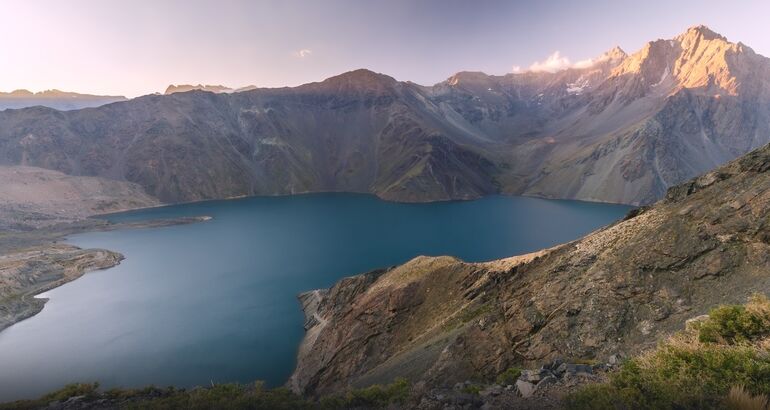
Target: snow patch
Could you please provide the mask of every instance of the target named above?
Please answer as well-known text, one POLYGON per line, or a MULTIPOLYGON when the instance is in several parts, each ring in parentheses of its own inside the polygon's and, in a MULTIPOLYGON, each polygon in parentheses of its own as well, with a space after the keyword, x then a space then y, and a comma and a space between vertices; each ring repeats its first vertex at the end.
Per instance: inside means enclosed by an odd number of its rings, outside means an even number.
POLYGON ((668 77, 670 74, 670 70, 668 66, 666 66, 666 68, 661 76, 660 80, 656 83, 651 86, 652 87, 656 87, 663 83, 668 77))
POLYGON ((566 90, 568 94, 578 95, 582 93, 586 88, 590 86, 590 81, 586 78, 584 76, 580 76, 575 82, 566 84, 566 90))

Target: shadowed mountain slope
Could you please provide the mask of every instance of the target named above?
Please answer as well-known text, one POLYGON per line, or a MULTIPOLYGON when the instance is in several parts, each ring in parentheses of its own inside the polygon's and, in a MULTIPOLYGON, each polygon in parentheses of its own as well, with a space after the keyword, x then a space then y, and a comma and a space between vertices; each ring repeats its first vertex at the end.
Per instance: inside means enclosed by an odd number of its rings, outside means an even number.
POLYGON ((38 107, 0 112, 0 164, 33 165, 76 175, 99 176, 138 183, 163 202, 174 202, 247 195, 268 195, 318 191, 368 192, 394 201, 425 201, 476 198, 487 194, 502 193, 639 204, 650 203, 664 195, 666 188, 711 169, 770 141, 770 62, 741 43, 733 43, 700 25, 670 40, 656 40, 630 56, 616 47, 585 64, 554 73, 528 72, 496 76, 464 71, 435 86, 425 87, 365 70, 356 70, 319 82, 292 88, 263 89, 217 94, 199 91, 147 96, 98 108, 63 112, 38 107))

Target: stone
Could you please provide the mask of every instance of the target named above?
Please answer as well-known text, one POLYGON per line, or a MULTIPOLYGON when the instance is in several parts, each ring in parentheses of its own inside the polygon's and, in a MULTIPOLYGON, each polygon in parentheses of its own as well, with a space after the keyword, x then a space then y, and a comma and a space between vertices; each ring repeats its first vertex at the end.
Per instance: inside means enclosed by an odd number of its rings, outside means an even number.
POLYGON ((498 396, 502 394, 503 390, 502 386, 495 384, 493 384, 480 392, 479 394, 483 397, 485 397, 489 396, 494 397, 498 396))
POLYGON ((519 379, 532 383, 536 384, 545 377, 553 375, 553 372, 545 368, 542 368, 538 370, 523 370, 519 379))
POLYGON ((527 381, 521 380, 517 380, 516 387, 521 397, 526 398, 530 397, 535 393, 536 385, 527 381))
POLYGON ((610 356, 607 363, 613 366, 620 364, 621 359, 619 355, 615 354, 614 354, 610 356))
POLYGON ((558 383, 558 379, 554 376, 548 376, 544 378, 536 385, 536 390, 539 390, 558 383))
POLYGON ((560 375, 567 375, 571 376, 580 375, 592 375, 594 374, 592 366, 581 364, 565 363, 558 368, 556 373, 560 375))
POLYGON ((552 371, 550 372, 555 372, 564 362, 562 359, 558 358, 543 366, 543 368, 552 371))
POLYGON ((685 323, 685 329, 688 331, 692 331, 701 325, 701 324, 709 319, 709 315, 707 314, 703 314, 705 315, 700 315, 686 320, 685 323))

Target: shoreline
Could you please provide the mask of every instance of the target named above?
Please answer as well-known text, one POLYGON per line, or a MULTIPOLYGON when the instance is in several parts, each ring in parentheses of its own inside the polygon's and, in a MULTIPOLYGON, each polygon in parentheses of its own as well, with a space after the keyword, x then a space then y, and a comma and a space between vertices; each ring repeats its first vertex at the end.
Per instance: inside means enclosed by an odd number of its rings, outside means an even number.
POLYGON ((602 204, 624 206, 632 208, 638 208, 646 205, 606 201, 571 198, 550 197, 546 196, 519 194, 500 192, 486 194, 474 197, 412 201, 403 201, 384 198, 374 193, 369 192, 347 191, 304 191, 300 192, 281 194, 239 195, 222 198, 215 198, 169 203, 161 203, 149 206, 130 208, 104 213, 92 214, 89 218, 98 219, 102 217, 136 211, 168 207, 182 205, 187 205, 211 202, 238 200, 256 198, 280 198, 287 197, 306 196, 320 194, 349 194, 367 196, 373 197, 386 203, 417 205, 424 204, 449 203, 457 203, 474 201, 492 197, 516 197, 554 201, 579 202, 593 204, 602 204))
POLYGON ((37 296, 77 279, 90 272, 108 269, 118 265, 125 257, 117 252, 98 248, 86 249, 60 242, 67 237, 78 233, 105 231, 120 229, 138 229, 163 227, 203 222, 213 219, 209 216, 197 216, 139 222, 119 223, 112 223, 95 219, 79 221, 66 225, 25 232, 13 232, 0 234, 0 333, 11 326, 34 316, 43 310, 48 298, 37 296))

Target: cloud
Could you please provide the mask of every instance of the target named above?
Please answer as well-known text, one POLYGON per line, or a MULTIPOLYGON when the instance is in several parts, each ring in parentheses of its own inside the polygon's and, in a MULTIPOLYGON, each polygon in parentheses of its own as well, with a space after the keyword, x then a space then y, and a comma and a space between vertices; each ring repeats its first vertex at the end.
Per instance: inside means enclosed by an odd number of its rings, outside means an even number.
POLYGON ((582 60, 577 62, 572 65, 573 68, 581 69, 584 68, 588 68, 592 66, 597 62, 593 59, 585 59, 587 60, 582 60))
POLYGON ((308 49, 303 49, 296 51, 294 54, 296 57, 303 58, 309 57, 312 53, 312 50, 308 49))
POLYGON ((560 51, 556 51, 550 55, 543 61, 537 61, 532 64, 529 68, 530 71, 537 72, 551 72, 551 73, 567 69, 571 66, 570 60, 566 57, 561 56, 560 51))
MULTIPOLYGON (((590 59, 582 60, 572 63, 568 57, 562 56, 559 51, 555 51, 543 61, 537 61, 533 63, 530 66, 528 70, 534 72, 548 72, 552 73, 572 68, 582 69, 590 67, 603 59, 590 59)), ((520 67, 514 65, 514 72, 520 72, 520 67), (518 67, 519 71, 516 70, 518 67)))
POLYGON ((522 70, 520 66, 516 65, 515 64, 512 68, 512 72, 515 73, 520 73, 522 70))

